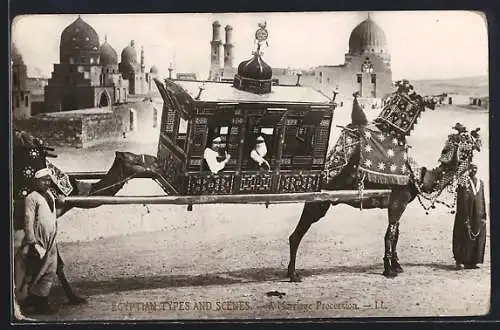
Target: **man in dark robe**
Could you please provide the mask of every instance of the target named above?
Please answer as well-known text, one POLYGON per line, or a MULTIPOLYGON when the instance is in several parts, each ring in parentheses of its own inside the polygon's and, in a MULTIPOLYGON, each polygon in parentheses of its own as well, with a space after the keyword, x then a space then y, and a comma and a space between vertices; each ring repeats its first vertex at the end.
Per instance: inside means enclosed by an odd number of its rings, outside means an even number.
POLYGON ((477 264, 483 263, 484 257, 486 237, 486 211, 484 195, 484 182, 476 177, 477 170, 477 166, 472 164, 469 170, 469 176, 465 185, 457 187, 457 210, 455 218, 453 233, 453 255, 456 262, 457 269, 461 269, 462 265, 467 269, 478 268, 477 264))

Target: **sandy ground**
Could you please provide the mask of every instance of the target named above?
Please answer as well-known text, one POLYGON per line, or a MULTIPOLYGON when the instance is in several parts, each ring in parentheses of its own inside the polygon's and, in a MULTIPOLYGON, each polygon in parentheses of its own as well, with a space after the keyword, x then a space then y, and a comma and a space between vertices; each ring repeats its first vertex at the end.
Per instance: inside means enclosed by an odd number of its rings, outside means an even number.
MULTIPOLYGON (((65 306, 61 287, 55 286, 51 299, 60 308, 57 314, 39 320, 203 319, 334 318, 338 317, 483 315, 488 312, 490 297, 490 258, 488 233, 486 260, 480 269, 455 271, 451 248, 453 217, 446 208, 439 207, 427 215, 415 201, 402 216, 398 252, 405 272, 396 278, 388 280, 382 276, 383 239, 387 223, 386 210, 360 210, 342 205, 330 209, 324 219, 312 226, 299 248, 297 267, 303 278, 302 283, 290 283, 286 277, 288 258, 288 237, 295 227, 302 209, 302 204, 261 206, 255 205, 201 205, 188 212, 186 206, 138 205, 106 206, 88 210, 74 209, 59 219, 59 240, 68 276, 78 292, 89 299, 88 306, 65 306), (265 295, 273 290, 286 294, 281 297, 265 295)), ((459 121, 471 127, 481 126, 485 148, 477 158, 481 176, 488 187, 488 114, 442 109, 434 112, 426 112, 410 141, 415 158, 423 165, 434 166, 446 137, 454 123, 459 121)), ((58 149, 59 157, 53 161, 65 171, 106 170, 112 163, 115 149, 156 155, 156 143, 124 141, 86 150, 58 149)), ((151 180, 136 179, 126 185, 119 195, 160 194, 162 190, 151 180)), ((350 115, 350 110, 336 115, 340 123, 350 115)))

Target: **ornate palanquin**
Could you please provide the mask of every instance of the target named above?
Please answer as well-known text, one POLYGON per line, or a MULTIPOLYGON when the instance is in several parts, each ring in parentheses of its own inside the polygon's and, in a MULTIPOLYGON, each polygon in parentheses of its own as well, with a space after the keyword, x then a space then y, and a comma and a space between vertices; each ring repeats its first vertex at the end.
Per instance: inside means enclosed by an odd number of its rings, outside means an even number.
POLYGON ((232 83, 171 80, 167 79, 163 82, 155 80, 164 101, 161 129, 157 157, 162 165, 165 178, 175 189, 174 193, 182 195, 278 193, 312 192, 320 190, 320 177, 324 167, 329 138, 334 106, 330 98, 310 88, 302 86, 272 86, 272 92, 267 94, 250 93, 234 87, 232 83), (215 174, 209 171, 203 157, 205 149, 215 136, 219 136, 231 158, 223 170, 215 174), (258 135, 264 136, 268 151, 266 158, 270 166, 270 171, 253 168, 250 156, 253 142, 258 135))

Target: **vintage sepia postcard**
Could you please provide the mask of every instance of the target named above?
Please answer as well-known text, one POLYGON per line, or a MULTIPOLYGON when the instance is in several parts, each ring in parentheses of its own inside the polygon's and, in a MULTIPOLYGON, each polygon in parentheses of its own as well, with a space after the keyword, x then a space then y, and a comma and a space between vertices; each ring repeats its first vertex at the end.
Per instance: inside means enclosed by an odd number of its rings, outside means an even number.
POLYGON ((207 320, 326 319, 375 317, 478 316, 490 312, 490 222, 488 33, 485 13, 472 11, 341 12, 150 14, 91 14, 25 15, 15 17, 11 25, 12 227, 12 321, 207 320))

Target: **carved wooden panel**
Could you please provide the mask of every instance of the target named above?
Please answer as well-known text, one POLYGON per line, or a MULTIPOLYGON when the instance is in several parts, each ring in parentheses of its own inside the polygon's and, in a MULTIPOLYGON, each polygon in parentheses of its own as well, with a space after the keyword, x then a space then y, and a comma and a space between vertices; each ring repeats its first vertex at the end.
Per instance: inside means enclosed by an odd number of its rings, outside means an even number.
POLYGON ((197 195, 220 194, 231 194, 233 185, 234 175, 232 174, 219 174, 215 175, 207 174, 189 174, 187 193, 191 195, 197 195))
POLYGON ((250 193, 251 192, 271 192, 272 188, 272 174, 268 173, 251 173, 247 174, 242 174, 240 180, 240 192, 250 193))
POLYGON ((180 181, 182 177, 183 173, 183 162, 179 158, 175 156, 175 154, 162 144, 160 142, 158 150, 158 158, 162 166, 164 176, 167 181, 171 184, 178 189, 180 185, 180 181))
POLYGON ((290 193, 305 192, 319 191, 319 174, 281 174, 279 183, 278 191, 281 193, 292 192, 290 193))

